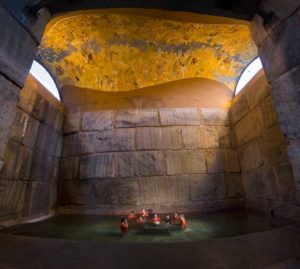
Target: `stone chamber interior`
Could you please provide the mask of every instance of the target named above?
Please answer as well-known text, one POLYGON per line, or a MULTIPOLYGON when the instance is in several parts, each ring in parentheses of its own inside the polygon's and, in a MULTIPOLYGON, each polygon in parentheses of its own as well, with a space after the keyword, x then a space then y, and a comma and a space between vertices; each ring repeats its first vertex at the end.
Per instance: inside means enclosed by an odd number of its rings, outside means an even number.
POLYGON ((138 9, 134 6, 112 6, 117 9, 97 9, 94 2, 85 10, 78 4, 57 4, 53 1, 46 7, 37 5, 38 15, 26 14, 25 0, 18 3, 8 2, 0 5, 0 25, 6 25, 3 29, 4 40, 0 45, 0 226, 10 226, 57 214, 120 215, 146 208, 161 213, 175 212, 210 212, 233 209, 249 208, 299 221, 300 211, 300 132, 299 69, 300 17, 298 1, 256 1, 256 12, 245 15, 247 8, 234 10, 222 6, 205 12, 185 13, 192 10, 160 11, 153 9, 138 9), (28 73, 34 59, 46 67, 58 86, 62 102, 55 99, 37 79, 28 73), (265 68, 257 73, 239 94, 234 95, 236 85, 243 71, 259 55, 265 68))

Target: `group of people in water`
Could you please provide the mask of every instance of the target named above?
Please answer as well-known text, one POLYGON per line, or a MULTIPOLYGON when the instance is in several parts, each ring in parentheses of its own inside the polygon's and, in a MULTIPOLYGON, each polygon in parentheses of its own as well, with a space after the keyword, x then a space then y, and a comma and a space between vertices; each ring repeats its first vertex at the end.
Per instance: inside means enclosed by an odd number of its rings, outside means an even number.
MULTIPOLYGON (((156 214, 154 214, 152 218, 149 218, 149 212, 148 212, 143 208, 141 212, 138 217, 132 210, 131 212, 128 216, 128 220, 131 222, 135 222, 139 227, 142 227, 145 223, 150 221, 154 225, 160 225, 161 221, 160 217, 156 214)), ((177 212, 174 213, 174 218, 171 218, 170 215, 166 215, 166 216, 163 222, 165 224, 171 224, 178 225, 182 229, 186 229, 188 225, 186 220, 183 214, 180 214, 177 212)), ((122 218, 120 228, 122 233, 126 233, 127 232, 129 228, 129 224, 126 218, 122 218)))

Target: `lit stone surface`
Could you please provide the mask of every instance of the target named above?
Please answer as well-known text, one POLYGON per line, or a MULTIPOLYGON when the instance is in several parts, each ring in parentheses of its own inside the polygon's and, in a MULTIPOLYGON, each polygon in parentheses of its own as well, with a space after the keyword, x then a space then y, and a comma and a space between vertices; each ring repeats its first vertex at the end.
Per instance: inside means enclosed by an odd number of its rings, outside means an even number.
POLYGON ((240 148, 239 153, 241 164, 242 171, 243 170, 248 170, 256 168, 258 168, 263 165, 263 160, 260 148, 258 143, 257 140, 252 140, 254 141, 249 142, 242 147, 240 148))
POLYGON ((199 125, 200 123, 200 116, 198 112, 197 108, 170 108, 172 109, 166 108, 161 108, 160 110, 159 108, 159 113, 162 126, 163 125, 167 125, 165 126, 172 125, 176 126, 185 125, 199 125))
POLYGON ((249 108, 246 96, 244 95, 245 96, 241 96, 241 97, 238 101, 238 102, 233 103, 229 113, 231 122, 231 124, 235 124, 242 118, 248 114, 249 110, 249 108))
POLYGON ((152 128, 138 128, 137 131, 137 149, 143 150, 143 149, 147 150, 152 149, 177 149, 181 148, 181 131, 179 128, 173 127, 168 127, 158 128, 154 127, 152 128))
POLYGON ((229 125, 229 121, 228 110, 223 109, 211 108, 202 108, 200 110, 202 118, 202 123, 205 125, 222 125, 227 126, 229 125))
POLYGON ((84 112, 82 116, 82 122, 81 129, 84 131, 102 130, 111 129, 113 128, 114 120, 114 115, 113 111, 98 111, 94 112, 84 112))
POLYGON ((205 173, 206 171, 206 167, 205 152, 202 150, 196 150, 194 151, 190 150, 186 150, 188 151, 167 151, 165 154, 165 158, 167 173, 168 175, 181 174, 201 173, 205 173))
POLYGON ((135 110, 121 110, 117 111, 116 116, 116 127, 123 128, 129 127, 144 126, 158 126, 160 125, 158 115, 158 110, 154 109, 137 109, 135 110))
POLYGON ((201 144, 200 137, 200 127, 188 127, 188 126, 181 129, 182 135, 182 139, 183 147, 186 149, 195 149, 199 148, 201 144))
POLYGON ((138 152, 137 155, 137 159, 138 175, 143 176, 152 176, 161 175, 165 174, 164 157, 162 153, 162 152, 155 151, 149 152, 144 151, 146 152, 138 152))
POLYGON ((219 131, 218 126, 201 126, 200 129, 200 147, 203 148, 219 148, 219 131))

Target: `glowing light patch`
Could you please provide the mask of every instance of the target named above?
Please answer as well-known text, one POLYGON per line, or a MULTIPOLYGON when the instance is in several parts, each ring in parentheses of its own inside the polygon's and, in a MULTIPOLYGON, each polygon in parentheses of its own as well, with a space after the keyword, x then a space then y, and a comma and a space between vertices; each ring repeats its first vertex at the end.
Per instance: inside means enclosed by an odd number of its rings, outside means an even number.
POLYGON ((48 90, 54 97, 60 101, 60 98, 58 90, 55 83, 53 79, 49 73, 41 64, 36 61, 33 61, 30 71, 30 75, 31 74, 48 90))
POLYGON ((263 67, 260 59, 259 57, 257 58, 249 64, 242 74, 239 80, 236 88, 235 95, 237 95, 248 83, 263 67))

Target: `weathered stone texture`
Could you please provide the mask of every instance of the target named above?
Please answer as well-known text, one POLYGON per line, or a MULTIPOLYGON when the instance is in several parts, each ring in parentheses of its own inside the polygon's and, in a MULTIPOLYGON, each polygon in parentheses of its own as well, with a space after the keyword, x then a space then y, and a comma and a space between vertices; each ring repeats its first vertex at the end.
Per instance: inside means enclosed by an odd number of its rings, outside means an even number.
POLYGON ((8 142, 10 129, 14 121, 14 120, 16 113, 16 106, 18 99, 19 92, 19 88, 7 80, 2 76, 0 74, 0 131, 0 160, 3 161, 4 154, 7 142, 8 142))
POLYGON ((64 133, 67 134, 78 132, 80 131, 81 113, 79 112, 71 112, 67 114, 64 125, 64 133))
POLYGON ((159 111, 161 124, 164 126, 172 125, 176 126, 185 125, 199 125, 200 123, 200 115, 197 108, 160 108, 159 111))
POLYGON ((93 184, 85 182, 77 181, 62 181, 60 185, 59 197, 59 201, 61 205, 89 205, 93 204, 94 200, 93 189, 93 184))
POLYGON ((160 177, 144 178, 139 180, 141 200, 142 205, 158 205, 172 203, 178 203, 184 201, 189 201, 190 199, 189 181, 190 181, 189 177, 183 176, 173 176, 169 177, 160 177))
POLYGON ((11 78, 12 80, 20 86, 23 86, 25 79, 28 74, 33 59, 36 52, 37 44, 31 36, 21 25, 16 19, 12 16, 0 5, 0 24, 6 27, 1 27, 3 36, 2 41, 0 45, 0 72, 11 78), (21 44, 23 45, 16 45, 21 44))
POLYGON ((138 201, 139 197, 139 193, 138 182, 135 180, 122 180, 112 179, 114 180, 109 179, 105 180, 105 179, 100 181, 95 184, 95 204, 129 205, 136 205, 138 201))
POLYGON ((210 108, 201 108, 200 111, 202 118, 202 123, 205 125, 222 125, 227 126, 229 125, 229 121, 228 110, 224 109, 210 108))
POLYGON ((289 19, 285 21, 278 27, 277 31, 262 44, 259 48, 259 54, 264 64, 264 68, 266 72, 268 79, 272 81, 291 69, 296 66, 300 64, 300 56, 298 52, 299 48, 300 38, 300 31, 299 27, 300 19, 295 12, 289 19))
POLYGON ((231 124, 235 124, 242 118, 248 114, 249 110, 249 108, 246 95, 243 95, 233 104, 229 112, 231 124))
POLYGON ((242 197, 244 194, 243 186, 241 176, 241 174, 237 173, 232 173, 230 174, 225 174, 224 181, 225 179, 225 181, 226 196, 229 198, 242 197))
POLYGON ((206 173, 206 165, 205 152, 202 150, 187 150, 183 151, 169 151, 165 152, 165 158, 167 173, 168 175, 183 174, 187 174, 206 173))
POLYGON ((299 138, 300 130, 300 120, 299 122, 300 114, 300 97, 299 93, 300 83, 300 78, 299 74, 300 70, 300 65, 299 65, 280 77, 272 82, 272 95, 274 103, 277 113, 280 126, 284 134, 290 139, 295 139, 299 138))
POLYGON ((152 176, 163 175, 165 174, 164 157, 162 152, 156 151, 148 151, 150 152, 144 151, 146 152, 138 152, 137 155, 137 159, 138 175, 141 176, 152 176))
POLYGON ((186 149, 195 149, 199 148, 201 144, 200 139, 200 127, 190 127, 188 126, 181 129, 182 135, 182 140, 183 148, 186 149))
POLYGON ((267 129, 272 127, 277 124, 277 117, 275 109, 272 98, 271 96, 268 96, 261 104, 260 106, 261 112, 263 116, 262 119, 263 119, 264 127, 267 129))
POLYGON ((219 148, 219 130, 218 126, 201 126, 200 129, 200 147, 203 148, 219 148))
POLYGON ((241 120, 234 126, 234 130, 236 135, 237 143, 239 146, 242 145, 248 141, 260 135, 263 130, 264 130, 262 118, 260 110, 257 108, 253 110, 248 114, 248 115, 241 120))
POLYGON ((239 155, 241 164, 241 168, 243 171, 261 167, 263 164, 263 159, 259 145, 257 140, 252 140, 239 149, 239 155))
POLYGON ((98 131, 108 130, 112 129, 114 125, 114 112, 112 111, 97 111, 93 112, 84 112, 82 116, 81 130, 85 131, 89 131, 100 130, 98 131))
POLYGON ((142 126, 160 126, 158 114, 158 110, 154 109, 136 109, 134 110, 120 110, 116 112, 116 127, 119 128, 133 127, 142 126))
POLYGON ((78 177, 79 161, 79 157, 68 157, 70 158, 65 158, 61 160, 60 167, 60 176, 59 174, 60 180, 68 180, 75 179, 78 177))
POLYGON ((137 131, 137 142, 136 140, 137 145, 137 149, 141 150, 160 149, 180 149, 182 141, 181 140, 181 129, 176 127, 166 127, 160 128, 152 127, 154 128, 149 127, 151 128, 138 128, 137 131))
POLYGON ((205 175, 200 175, 196 176, 192 179, 191 186, 191 200, 194 201, 208 201, 221 200, 225 198, 226 194, 225 187, 224 178, 222 174, 211 175, 203 174, 205 175))
POLYGON ((80 158, 80 162, 79 177, 80 179, 101 178, 105 178, 112 177, 115 175, 114 166, 114 157, 112 154, 108 153, 106 154, 101 154, 84 156, 80 158))

